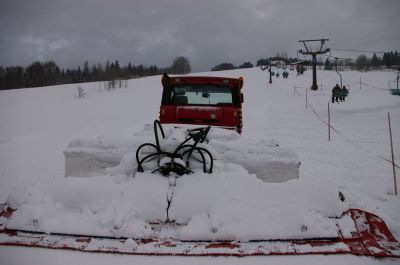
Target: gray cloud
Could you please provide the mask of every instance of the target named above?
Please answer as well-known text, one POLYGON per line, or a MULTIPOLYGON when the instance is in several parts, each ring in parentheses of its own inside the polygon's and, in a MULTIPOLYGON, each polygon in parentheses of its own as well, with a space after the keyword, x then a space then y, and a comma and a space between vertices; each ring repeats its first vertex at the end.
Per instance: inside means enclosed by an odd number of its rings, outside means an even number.
POLYGON ((327 37, 331 39, 327 47, 366 50, 400 50, 400 35, 397 31, 400 27, 400 0, 306 0, 302 1, 282 0, 203 0, 136 0, 132 1, 124 0, 40 0, 36 1, 24 0, 0 0, 0 65, 27 65, 35 60, 54 60, 62 67, 80 65, 87 60, 91 63, 103 62, 118 59, 123 65, 129 61, 138 64, 165 66, 170 65, 176 56, 186 56, 190 61, 194 71, 208 70, 217 63, 230 62, 237 64, 250 60, 254 63, 257 58, 271 56, 278 52, 285 52, 295 57, 296 50, 301 48, 298 39, 327 37))

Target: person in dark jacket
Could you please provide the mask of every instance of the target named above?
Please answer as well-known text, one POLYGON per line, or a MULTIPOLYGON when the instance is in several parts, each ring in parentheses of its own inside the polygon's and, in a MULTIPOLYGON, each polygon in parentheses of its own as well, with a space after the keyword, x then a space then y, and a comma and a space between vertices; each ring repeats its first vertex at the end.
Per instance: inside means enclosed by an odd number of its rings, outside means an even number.
POLYGON ((342 98, 342 101, 345 101, 345 97, 347 96, 344 96, 348 94, 348 90, 347 90, 346 86, 343 86, 342 91, 344 95, 342 98))
POLYGON ((337 93, 339 93, 341 89, 340 88, 340 87, 337 83, 334 88, 332 90, 332 103, 336 102, 334 101, 338 102, 339 96, 338 98, 337 93))

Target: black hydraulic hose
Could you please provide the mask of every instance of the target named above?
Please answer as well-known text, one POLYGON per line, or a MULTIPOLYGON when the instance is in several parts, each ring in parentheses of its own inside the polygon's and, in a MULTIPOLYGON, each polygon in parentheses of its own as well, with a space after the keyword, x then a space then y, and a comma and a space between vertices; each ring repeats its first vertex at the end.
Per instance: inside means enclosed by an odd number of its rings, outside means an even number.
POLYGON ((165 136, 163 129, 159 120, 155 120, 153 124, 153 126, 155 137, 157 148, 160 149, 159 139, 158 136, 157 125, 161 132, 163 138, 164 140, 165 136))
POLYGON ((136 153, 136 159, 138 166, 138 170, 139 172, 143 172, 142 164, 146 161, 146 159, 153 156, 158 155, 158 162, 160 162, 160 156, 162 152, 160 146, 159 140, 157 126, 161 133, 161 134, 164 140, 165 137, 165 134, 160 122, 157 120, 155 120, 153 124, 154 136, 155 134, 156 145, 149 143, 142 144, 137 150, 136 153), (157 153, 150 155, 147 156, 140 160, 139 159, 139 153, 142 148, 146 146, 149 146, 154 147, 157 151, 157 153))
MULTIPOLYGON (((198 131, 198 133, 194 134, 189 133, 189 137, 184 140, 175 150, 171 161, 172 165, 173 168, 174 164, 174 159, 178 153, 183 147, 184 146, 190 146, 191 148, 191 150, 188 155, 185 162, 187 166, 189 164, 189 160, 193 151, 196 147, 199 142, 204 142, 205 139, 210 129, 210 126, 208 126, 208 127, 204 129, 204 128, 193 129, 191 132, 196 131, 198 131), (193 138, 194 144, 190 145, 184 145, 193 138)), ((205 163, 205 159, 204 162, 202 163, 205 163)))
POLYGON ((175 158, 179 157, 178 154, 178 153, 182 147, 183 146, 191 139, 193 138, 191 137, 189 137, 185 139, 175 150, 172 154, 171 157, 171 166, 173 169, 175 165, 174 160, 175 158))
POLYGON ((207 172, 206 167, 206 162, 204 154, 197 148, 189 145, 185 145, 182 149, 186 147, 190 148, 189 149, 183 152, 183 156, 184 155, 187 153, 189 153, 188 157, 192 155, 193 151, 196 150, 200 155, 202 159, 201 161, 203 165, 203 172, 205 173, 207 172))
POLYGON ((207 161, 204 154, 205 153, 210 157, 210 167, 208 173, 212 173, 213 165, 213 158, 211 154, 207 149, 197 146, 198 143, 203 143, 206 139, 208 133, 211 127, 193 129, 189 131, 189 136, 175 149, 173 153, 166 152, 161 150, 158 132, 159 129, 164 140, 165 136, 161 123, 157 120, 155 120, 153 126, 155 136, 156 144, 146 143, 140 145, 136 151, 137 168, 138 172, 144 172, 142 164, 157 157, 158 159, 157 163, 159 167, 152 172, 159 171, 164 175, 168 175, 172 171, 179 175, 191 173, 193 172, 188 169, 190 159, 194 151, 198 152, 201 157, 201 161, 203 165, 203 172, 207 174, 207 161), (147 146, 154 147, 155 152, 149 154, 140 159, 139 156, 141 150, 147 146), (164 165, 160 166, 160 161, 162 156, 171 158, 171 162, 164 165), (185 166, 175 163, 174 159, 178 158, 183 160, 183 159, 186 154, 185 166), (189 140, 193 140, 194 144, 187 144, 189 140))
POLYGON ((142 148, 146 146, 150 146, 156 149, 158 151, 155 153, 150 154, 153 155, 159 155, 159 154, 161 151, 157 146, 151 143, 145 143, 141 145, 140 145, 136 151, 136 158, 138 170, 139 172, 143 172, 142 164, 144 161, 148 156, 140 160, 139 157, 139 153, 142 148))
MULTIPOLYGON (((210 129, 210 127, 209 125, 206 129, 202 128, 202 130, 198 133, 194 135, 192 135, 193 140, 195 141, 193 145, 180 145, 177 149, 176 151, 179 151, 185 147, 186 148, 190 148, 190 149, 185 151, 183 154, 189 153, 188 154, 185 161, 188 166, 189 162, 189 161, 191 157, 194 150, 196 150, 199 152, 202 157, 203 161, 203 170, 206 174, 206 165, 205 167, 206 162, 204 156, 201 151, 198 150, 197 145, 199 142, 202 143, 204 142, 208 133, 210 129)), ((213 160, 212 156, 210 156, 210 159, 213 160)))
POLYGON ((211 151, 210 153, 207 149, 200 147, 196 147, 197 150, 198 148, 198 150, 206 152, 209 155, 210 159, 210 167, 208 173, 211 174, 213 169, 213 157, 211 153, 211 151))
POLYGON ((146 156, 139 162, 138 167, 138 172, 144 172, 142 165, 145 161, 146 163, 146 160, 152 157, 154 157, 158 155, 158 153, 153 153, 151 154, 150 154, 146 156))

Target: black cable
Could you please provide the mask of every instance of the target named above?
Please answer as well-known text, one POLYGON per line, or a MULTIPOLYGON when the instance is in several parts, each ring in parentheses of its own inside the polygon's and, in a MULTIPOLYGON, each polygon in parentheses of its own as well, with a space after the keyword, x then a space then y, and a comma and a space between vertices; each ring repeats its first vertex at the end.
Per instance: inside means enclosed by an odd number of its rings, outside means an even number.
POLYGON ((331 48, 331 50, 342 51, 353 52, 357 52, 372 53, 384 53, 386 52, 378 51, 372 51, 362 50, 346 49, 339 49, 331 48))
POLYGON ((158 137, 157 126, 157 124, 159 129, 160 129, 163 139, 165 138, 165 135, 163 129, 159 120, 155 120, 153 126, 154 131, 155 135, 156 144, 158 149, 160 149, 159 141, 158 137))
POLYGON ((158 130, 160 130, 164 140, 165 136, 161 123, 156 119, 153 126, 156 144, 146 143, 140 145, 136 151, 137 171, 140 172, 144 172, 143 163, 150 161, 157 157, 158 168, 153 171, 153 173, 158 171, 162 174, 166 176, 171 172, 174 172, 178 175, 188 174, 193 172, 189 168, 191 158, 194 151, 198 152, 200 154, 203 167, 203 172, 207 174, 207 161, 205 157, 205 154, 209 156, 210 160, 210 165, 208 173, 212 173, 213 165, 213 158, 211 153, 206 149, 202 147, 197 147, 198 143, 203 143, 206 139, 208 133, 211 127, 193 129, 189 131, 188 136, 172 153, 161 150, 159 139, 158 130), (151 147, 156 150, 140 159, 140 151, 147 146, 151 147), (165 157, 169 157, 172 161, 160 166, 160 160, 165 157), (178 158, 185 162, 185 166, 175 162, 173 161, 178 158), (194 144, 186 144, 191 140, 193 140, 194 144), (186 159, 184 160, 185 155, 186 159))

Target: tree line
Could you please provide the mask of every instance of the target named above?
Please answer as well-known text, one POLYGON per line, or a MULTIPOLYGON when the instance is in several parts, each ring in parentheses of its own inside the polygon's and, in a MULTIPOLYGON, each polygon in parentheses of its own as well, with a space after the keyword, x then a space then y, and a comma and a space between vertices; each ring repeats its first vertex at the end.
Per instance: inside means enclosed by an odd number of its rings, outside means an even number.
POLYGON ((54 61, 35 62, 26 67, 18 66, 0 67, 0 90, 33 87, 37 87, 72 83, 93 82, 102 81, 121 80, 155 75, 159 75, 164 73, 173 74, 186 74, 191 72, 191 67, 188 59, 182 56, 175 58, 171 66, 160 68, 155 65, 147 66, 141 64, 136 65, 129 62, 128 65, 121 66, 117 59, 115 62, 108 61, 104 64, 94 64, 90 66, 87 61, 81 66, 74 68, 61 69, 54 61))
POLYGON ((399 69, 400 65, 400 55, 396 50, 395 52, 391 51, 392 52, 385 52, 382 57, 378 57, 375 52, 370 58, 363 54, 358 56, 355 60, 347 59, 340 59, 336 60, 328 58, 326 58, 324 65, 324 70, 334 70, 336 66, 340 69, 346 68, 352 70, 364 71, 375 70, 385 68, 392 69, 390 68, 399 69))
MULTIPOLYGON (((283 53, 277 53, 275 56, 267 58, 261 58, 257 60, 256 65, 257 67, 266 65, 271 61, 282 61, 286 64, 294 63, 295 62, 299 60, 295 58, 291 58, 287 57, 287 54, 283 53)), ((216 65, 210 69, 212 70, 210 71, 217 71, 232 70, 236 69, 251 68, 255 66, 249 61, 248 61, 236 66, 231 63, 223 63, 216 65)), ((306 64, 309 62, 305 62, 306 64)))
MULTIPOLYGON (((61 69, 54 61, 35 62, 26 67, 18 66, 0 67, 0 90, 21 88, 28 87, 36 87, 72 83, 123 80, 147 76, 158 75, 165 73, 172 74, 186 74, 191 72, 191 66, 187 58, 181 56, 175 58, 171 66, 162 68, 155 65, 147 66, 141 64, 137 65, 130 63, 122 67, 117 60, 113 62, 108 61, 104 64, 94 64, 90 66, 87 61, 81 66, 74 68, 61 69)), ((370 59, 365 55, 359 55, 356 60, 346 59, 335 60, 330 57, 326 58, 324 63, 321 57, 316 64, 327 70, 334 70, 337 64, 338 70, 342 70, 346 69, 363 71, 374 70, 384 68, 400 68, 400 54, 396 51, 386 52, 380 58, 374 53, 370 59)), ((266 65, 269 60, 277 61, 282 61, 288 64, 297 62, 298 58, 291 58, 284 54, 277 54, 273 57, 267 58, 261 58, 257 60, 256 66, 266 65)), ((249 61, 237 66, 231 63, 221 63, 211 68, 211 71, 217 71, 238 69, 245 68, 252 68, 253 64, 249 61)), ((311 61, 304 61, 303 65, 311 65, 311 61)))
POLYGON ((244 63, 238 66, 233 65, 235 64, 229 63, 221 63, 211 68, 211 71, 217 71, 232 70, 237 69, 250 68, 254 67, 252 63, 250 62, 244 62, 244 63))

